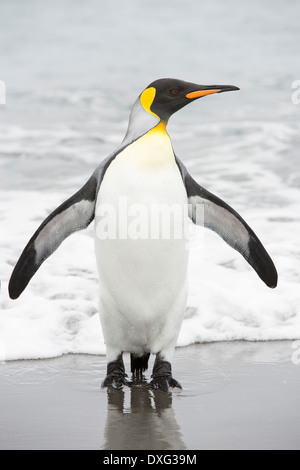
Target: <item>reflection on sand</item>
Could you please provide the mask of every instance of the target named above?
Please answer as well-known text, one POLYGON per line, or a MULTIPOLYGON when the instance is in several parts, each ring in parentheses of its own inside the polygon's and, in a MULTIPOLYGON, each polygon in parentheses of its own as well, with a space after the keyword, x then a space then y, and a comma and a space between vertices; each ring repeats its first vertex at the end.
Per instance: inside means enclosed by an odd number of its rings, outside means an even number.
POLYGON ((107 450, 120 449, 133 449, 137 450, 141 449, 154 450, 186 449, 179 426, 177 423, 172 403, 172 394, 163 392, 159 390, 150 390, 146 381, 142 380, 133 383, 131 387, 124 390, 118 390, 110 388, 107 391, 107 398, 108 402, 106 423, 104 433, 104 444, 102 448, 107 450), (129 397, 129 404, 126 403, 129 397))

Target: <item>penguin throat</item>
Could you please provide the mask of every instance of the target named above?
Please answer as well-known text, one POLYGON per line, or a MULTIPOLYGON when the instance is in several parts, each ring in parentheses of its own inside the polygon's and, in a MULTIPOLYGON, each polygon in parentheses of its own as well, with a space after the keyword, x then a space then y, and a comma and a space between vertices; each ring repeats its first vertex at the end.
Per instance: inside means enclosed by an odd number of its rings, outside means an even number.
POLYGON ((159 124, 154 127, 128 146, 116 157, 116 161, 121 160, 124 162, 127 161, 126 165, 131 164, 135 167, 145 170, 157 169, 171 165, 175 165, 175 158, 171 142, 164 123, 159 121, 159 124))
POLYGON ((136 148, 138 156, 138 165, 151 169, 172 165, 175 163, 175 159, 171 142, 164 123, 160 122, 159 124, 139 139, 136 143, 136 148))
POLYGON ((162 132, 162 133, 166 134, 167 137, 169 138, 169 137, 166 130, 166 123, 162 121, 160 121, 160 123, 155 127, 151 130, 150 129, 149 133, 153 132, 154 133, 162 132))

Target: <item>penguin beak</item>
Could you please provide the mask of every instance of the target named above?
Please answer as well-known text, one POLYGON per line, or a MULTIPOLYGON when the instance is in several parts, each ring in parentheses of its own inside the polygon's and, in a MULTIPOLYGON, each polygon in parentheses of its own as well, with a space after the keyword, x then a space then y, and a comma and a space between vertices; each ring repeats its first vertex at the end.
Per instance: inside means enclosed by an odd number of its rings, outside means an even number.
POLYGON ((189 99, 193 100, 204 96, 216 93, 220 93, 224 92, 229 91, 239 90, 239 88, 235 86, 227 85, 214 85, 210 86, 199 86, 198 90, 194 91, 191 92, 186 95, 186 98, 189 99))

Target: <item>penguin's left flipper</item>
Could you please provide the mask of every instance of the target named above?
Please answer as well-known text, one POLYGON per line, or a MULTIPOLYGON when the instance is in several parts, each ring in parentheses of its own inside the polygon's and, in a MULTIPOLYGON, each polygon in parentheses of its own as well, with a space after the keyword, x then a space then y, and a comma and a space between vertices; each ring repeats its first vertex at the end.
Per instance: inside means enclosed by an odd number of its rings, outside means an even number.
POLYGON ((26 246, 19 259, 12 273, 9 284, 9 294, 12 299, 18 298, 28 284, 30 280, 42 264, 60 245, 64 239, 74 232, 87 227, 94 218, 98 180, 96 171, 83 187, 76 193, 62 204, 47 217, 37 230, 26 246))
POLYGON ((202 225, 214 231, 223 238, 226 243, 239 252, 254 269, 268 287, 273 288, 277 286, 278 275, 274 263, 258 238, 254 232, 238 213, 222 200, 202 187, 194 180, 180 160, 177 159, 177 163, 181 172, 187 193, 189 206, 189 215, 195 224, 202 225))

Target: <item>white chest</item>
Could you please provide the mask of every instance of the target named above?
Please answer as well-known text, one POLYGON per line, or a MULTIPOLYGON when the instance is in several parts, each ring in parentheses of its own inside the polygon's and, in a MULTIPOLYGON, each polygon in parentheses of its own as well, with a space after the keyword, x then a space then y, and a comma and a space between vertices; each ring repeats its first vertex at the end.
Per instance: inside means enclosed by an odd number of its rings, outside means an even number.
MULTIPOLYGON (((118 224, 125 216, 133 218, 135 214, 140 217, 148 211, 148 215, 151 216, 150 211, 158 210, 162 206, 177 211, 179 219, 180 207, 182 211, 181 217, 185 217, 184 208, 187 202, 187 196, 181 176, 175 160, 173 150, 167 133, 163 130, 154 129, 144 136, 126 148, 112 161, 105 174, 98 195, 96 217, 105 216, 105 210, 113 223, 116 214, 118 224)), ((178 224, 184 221, 178 219, 178 224)))
POLYGON ((173 343, 184 312, 186 299, 186 276, 188 253, 185 227, 188 222, 186 191, 179 170, 175 161, 171 144, 167 133, 155 130, 149 133, 128 147, 116 157, 106 171, 98 194, 95 221, 95 243, 100 285, 100 305, 101 319, 107 344, 114 345, 114 349, 121 346, 123 351, 161 351, 165 344, 173 343))
POLYGON ((169 137, 165 131, 157 130, 153 130, 132 144, 125 148, 113 161, 107 170, 101 185, 98 197, 98 203, 117 203, 116 198, 123 197, 127 197, 129 203, 137 202, 142 204, 150 202, 173 203, 186 201, 186 194, 180 173, 175 161, 172 146, 169 137))

